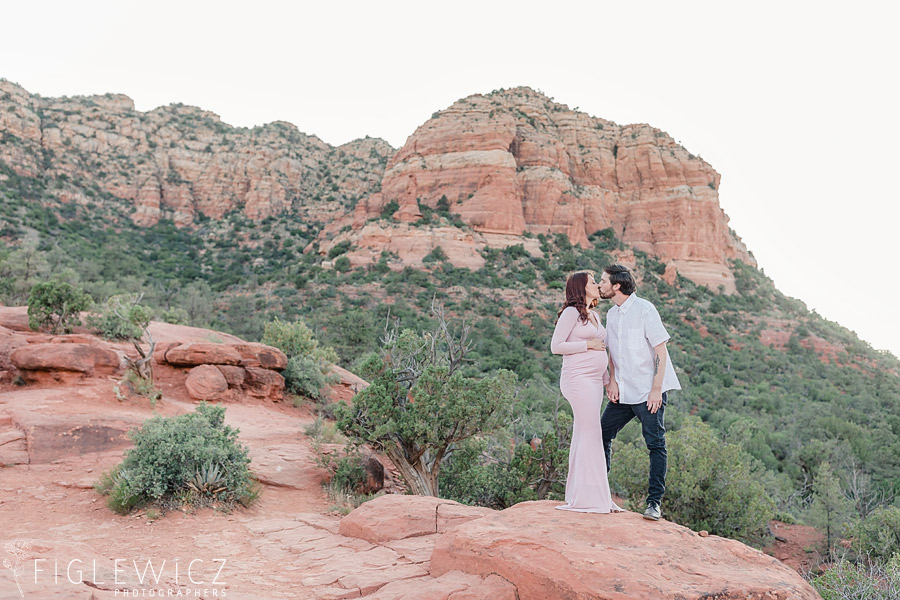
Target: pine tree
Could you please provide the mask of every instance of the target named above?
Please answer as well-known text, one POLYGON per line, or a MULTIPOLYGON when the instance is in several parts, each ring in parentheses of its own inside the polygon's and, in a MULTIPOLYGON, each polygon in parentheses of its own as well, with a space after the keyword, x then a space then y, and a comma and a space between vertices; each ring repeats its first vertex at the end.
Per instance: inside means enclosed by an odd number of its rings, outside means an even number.
POLYGON ((831 552, 833 546, 849 522, 854 512, 853 505, 842 492, 838 479, 835 475, 829 462, 825 461, 819 465, 812 485, 812 502, 809 509, 808 518, 811 523, 825 532, 828 551, 831 552))

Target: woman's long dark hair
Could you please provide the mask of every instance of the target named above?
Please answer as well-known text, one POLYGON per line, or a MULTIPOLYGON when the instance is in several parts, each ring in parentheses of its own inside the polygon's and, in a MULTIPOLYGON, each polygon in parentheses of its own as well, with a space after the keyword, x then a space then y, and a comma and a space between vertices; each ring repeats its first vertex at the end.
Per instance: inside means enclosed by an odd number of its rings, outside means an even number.
POLYGON ((589 275, 593 274, 588 271, 580 271, 569 276, 567 280, 565 290, 566 298, 564 303, 557 316, 557 320, 562 313, 566 308, 571 306, 576 308, 579 313, 579 317, 583 324, 588 324, 589 318, 587 302, 585 293, 589 275))

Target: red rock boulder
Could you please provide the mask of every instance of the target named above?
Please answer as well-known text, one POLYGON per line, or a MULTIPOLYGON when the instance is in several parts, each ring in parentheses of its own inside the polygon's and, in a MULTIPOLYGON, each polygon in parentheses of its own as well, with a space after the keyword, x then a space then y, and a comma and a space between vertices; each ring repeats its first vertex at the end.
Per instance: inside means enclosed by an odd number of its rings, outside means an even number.
POLYGON ((466 506, 454 501, 427 496, 416 496, 389 494, 374 499, 363 504, 341 520, 339 531, 341 535, 362 539, 374 543, 382 543, 388 541, 441 533, 454 526, 496 512, 488 508, 466 506))
POLYGON ((243 384, 246 378, 247 374, 243 367, 230 365, 216 365, 216 368, 221 372, 230 388, 240 388, 243 384))
POLYGON ((259 343, 245 343, 241 344, 231 344, 241 357, 241 365, 245 367, 260 367, 265 369, 280 370, 286 368, 288 360, 285 354, 280 350, 274 347, 259 343))
POLYGON ((191 397, 197 400, 212 400, 216 399, 228 389, 228 383, 225 377, 215 365, 200 365, 191 369, 185 382, 185 385, 191 397))
POLYGON ((201 365, 240 365, 242 358, 240 354, 233 346, 206 342, 195 342, 179 345, 169 349, 165 354, 165 360, 174 366, 189 367, 201 365))
POLYGON ((257 367, 246 367, 246 377, 241 388, 245 392, 251 396, 259 398, 265 398, 277 401, 283 399, 285 384, 284 376, 274 371, 257 367))
POLYGON ((25 381, 37 381, 45 379, 49 375, 52 379, 68 378, 73 374, 83 377, 113 374, 120 369, 121 359, 114 350, 97 344, 75 343, 36 343, 17 348, 10 353, 10 361, 21 371, 25 381))

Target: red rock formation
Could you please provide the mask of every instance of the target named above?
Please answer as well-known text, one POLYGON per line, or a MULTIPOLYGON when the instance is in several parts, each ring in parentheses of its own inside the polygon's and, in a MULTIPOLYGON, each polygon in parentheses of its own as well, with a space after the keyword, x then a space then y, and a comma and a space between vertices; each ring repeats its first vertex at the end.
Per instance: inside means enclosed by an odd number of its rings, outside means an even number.
POLYGON ((0 80, 0 132, 9 143, 0 143, 0 159, 19 174, 55 178, 59 184, 48 189, 61 203, 106 203, 90 186, 134 204, 133 221, 148 226, 166 217, 186 227, 202 216, 218 219, 237 209, 253 221, 289 212, 301 223, 329 223, 320 239, 320 253, 349 238, 356 248, 348 256, 354 265, 377 261, 383 250, 397 255, 401 266, 415 264, 439 245, 455 266, 480 267, 480 248, 520 243, 522 234, 566 234, 574 243, 585 244, 590 233, 607 228, 633 247, 656 255, 684 275, 713 288, 735 289, 727 260, 736 258, 755 264, 718 204, 719 175, 707 162, 690 154, 665 133, 644 124, 622 126, 572 110, 526 87, 463 98, 419 127, 398 153, 380 140, 363 139, 335 149, 281 121, 250 130, 228 127, 213 113, 177 104, 144 113, 136 112, 130 98, 118 95, 49 99, 33 96, 17 85, 0 80), (418 222, 424 205, 434 210, 442 199, 464 225, 460 228, 448 221, 420 228, 393 226, 418 222), (371 225, 393 201, 399 206, 388 225, 371 225), (339 233, 352 223, 353 233, 339 233))
POLYGON ((246 371, 247 377, 243 384, 241 389, 251 396, 276 400, 282 400, 285 387, 285 381, 282 375, 274 371, 257 367, 246 367, 246 371))
MULTIPOLYGON (((354 235, 336 238, 320 247, 323 252, 343 239, 352 239, 361 249, 373 244, 397 253, 406 264, 416 264, 423 252, 403 252, 423 237, 399 226, 374 231, 369 221, 380 217, 387 203, 396 202, 399 208, 392 218, 395 223, 413 222, 420 217, 420 204, 434 210, 444 197, 449 209, 476 233, 512 235, 565 233, 574 243, 587 244, 588 235, 609 227, 625 242, 675 265, 680 273, 715 289, 720 285, 735 289, 727 260, 736 258, 756 264, 738 237, 728 229, 728 219, 718 204, 719 174, 707 163, 681 147, 668 134, 644 124, 622 126, 569 109, 526 87, 509 90, 464 98, 420 126, 387 165, 379 192, 358 203, 353 221, 354 235)), ((454 252, 450 239, 464 235, 429 231, 431 248, 440 244, 456 266, 468 266, 468 254, 454 252)), ((325 232, 326 239, 345 225, 343 221, 325 232)))
POLYGON ((64 203, 106 203, 91 187, 133 204, 132 220, 139 225, 153 225, 163 218, 172 219, 178 226, 188 226, 202 216, 218 219, 238 209, 255 221, 287 212, 296 214, 300 221, 327 220, 344 214, 346 205, 371 192, 380 178, 386 158, 395 151, 383 140, 364 138, 335 148, 285 122, 276 122, 251 129, 230 127, 211 112, 184 105, 170 105, 144 113, 136 111, 130 98, 120 95, 56 98, 41 98, 10 82, 0 80, 0 161, 10 166, 18 175, 55 177, 60 184, 47 191, 64 203))
POLYGON ((283 370, 287 365, 288 360, 285 354, 280 350, 271 346, 259 343, 234 344, 234 349, 241 355, 241 365, 245 367, 260 367, 266 369, 283 370))
POLYGON ((618 598, 662 600, 716 598, 723 600, 744 600, 749 598, 789 600, 816 600, 819 596, 801 576, 775 559, 736 541, 716 536, 701 537, 690 529, 665 521, 649 524, 639 514, 628 512, 606 515, 590 515, 555 511, 556 501, 522 503, 454 527, 437 540, 431 560, 431 574, 437 576, 454 571, 484 576, 496 574, 514 584, 520 600, 552 598, 618 598))
MULTIPOLYGON (((278 371, 287 365, 287 357, 277 348, 258 343, 248 343, 233 336, 191 327, 151 322, 150 329, 154 338, 160 340, 154 353, 155 379, 174 385, 179 394, 186 391, 188 397, 196 400, 239 401, 250 398, 278 401, 284 399, 285 379, 278 371), (227 343, 213 343, 205 341, 214 336, 225 339, 227 343)), ((136 358, 136 352, 129 343, 113 344, 84 333, 55 336, 31 331, 21 320, 26 311, 25 307, 0 307, 0 384, 8 384, 19 377, 29 384, 53 387, 70 384, 86 378, 106 378, 111 375, 121 375, 124 367, 123 357, 136 358), (5 326, 17 327, 15 332, 5 326)), ((342 377, 342 381, 359 388, 361 380, 342 377)), ((0 440, 5 439, 0 427, 0 440)))
POLYGON ((351 372, 344 369, 337 365, 333 365, 330 373, 340 380, 336 383, 328 387, 328 396, 332 402, 350 402, 357 392, 368 387, 369 383, 351 372))
POLYGON ((94 344, 80 343, 36 343, 18 348, 9 353, 9 359, 19 370, 26 381, 36 382, 48 377, 53 380, 60 381, 69 374, 77 373, 80 377, 89 377, 112 374, 120 370, 121 357, 112 349, 99 342, 94 344))
POLYGON ((194 366, 206 364, 239 365, 242 359, 241 355, 234 346, 204 342, 194 342, 173 347, 165 353, 165 361, 175 366, 194 366))

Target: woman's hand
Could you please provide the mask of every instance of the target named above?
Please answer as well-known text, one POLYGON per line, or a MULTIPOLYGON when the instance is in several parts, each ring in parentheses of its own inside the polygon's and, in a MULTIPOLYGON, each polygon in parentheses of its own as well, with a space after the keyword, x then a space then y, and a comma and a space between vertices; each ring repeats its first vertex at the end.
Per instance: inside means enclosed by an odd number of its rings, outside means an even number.
POLYGON ((604 340, 600 338, 595 337, 587 341, 587 348, 590 350, 604 351, 606 349, 604 340))

